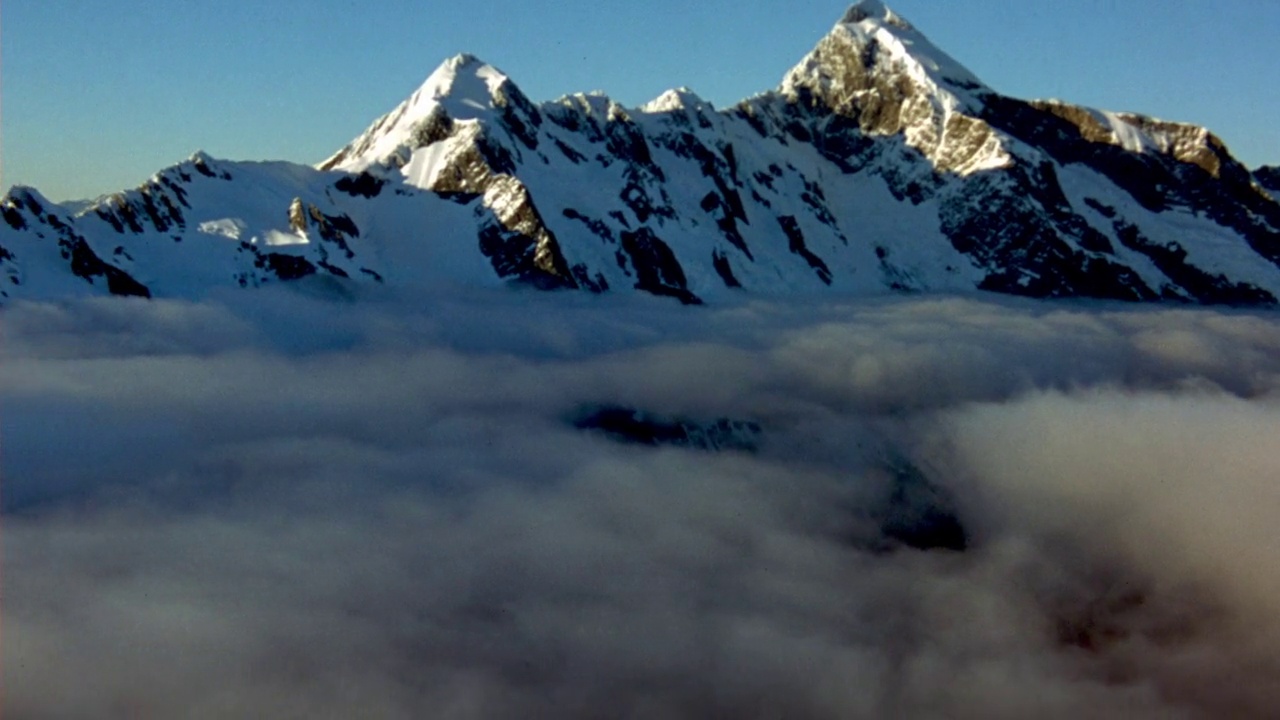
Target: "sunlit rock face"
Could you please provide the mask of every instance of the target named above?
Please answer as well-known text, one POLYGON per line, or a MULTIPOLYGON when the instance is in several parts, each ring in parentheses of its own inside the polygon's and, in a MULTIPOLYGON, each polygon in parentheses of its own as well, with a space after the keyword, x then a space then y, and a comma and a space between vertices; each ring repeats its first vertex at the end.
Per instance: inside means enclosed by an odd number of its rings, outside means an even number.
POLYGON ((595 93, 536 104, 502 71, 469 54, 446 60, 411 96, 319 166, 219 161, 200 153, 131 190, 73 209, 47 204, 53 213, 30 211, 25 188, 1 200, 0 261, 10 279, 0 298, 106 293, 199 297, 219 287, 257 287, 310 275, 390 287, 513 283, 594 292, 637 290, 699 305, 744 292, 766 294, 992 291, 1027 296, 1270 305, 1280 296, 1280 210, 1275 169, 1248 170, 1206 128, 1049 101, 1029 101, 1003 96, 933 44, 922 31, 881 2, 857 2, 773 90, 720 110, 685 87, 633 109, 595 93))

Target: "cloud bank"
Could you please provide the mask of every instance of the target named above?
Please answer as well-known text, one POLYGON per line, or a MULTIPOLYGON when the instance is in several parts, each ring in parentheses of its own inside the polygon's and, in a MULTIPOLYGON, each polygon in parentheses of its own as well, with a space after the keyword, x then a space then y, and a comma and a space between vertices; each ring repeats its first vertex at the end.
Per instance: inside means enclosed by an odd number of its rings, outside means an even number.
POLYGON ((3 709, 8 717, 865 718, 899 717, 1198 718, 1272 716, 1280 698, 1280 544, 1273 529, 1280 499, 1280 320, 1274 313, 1019 302, 981 296, 879 300, 759 301, 693 310, 655 299, 491 292, 345 302, 298 292, 259 292, 192 303, 97 300, 65 304, 14 304, 0 314, 0 438, 3 442, 3 709), (565 420, 601 402, 672 417, 748 419, 763 428, 755 453, 623 444, 565 420), (885 541, 874 518, 893 487, 895 462, 909 463, 952 501, 969 540, 965 552, 923 551, 885 541))

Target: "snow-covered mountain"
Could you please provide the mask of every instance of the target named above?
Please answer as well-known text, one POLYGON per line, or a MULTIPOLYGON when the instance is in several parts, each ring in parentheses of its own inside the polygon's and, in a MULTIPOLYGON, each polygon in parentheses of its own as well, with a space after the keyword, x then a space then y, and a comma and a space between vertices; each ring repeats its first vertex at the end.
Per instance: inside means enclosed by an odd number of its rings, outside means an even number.
POLYGON ((138 189, 107 197, 77 211, 52 203, 31 188, 15 187, 0 202, 0 299, 104 293, 189 297, 227 286, 253 286, 311 275, 398 286, 523 281, 542 287, 601 291, 633 288, 693 303, 741 290, 769 293, 990 290, 1032 296, 1268 304, 1280 297, 1280 179, 1272 169, 1251 173, 1205 128, 1050 101, 1023 101, 995 92, 879 1, 862 0, 771 91, 719 110, 686 89, 672 90, 640 108, 626 108, 602 95, 575 95, 536 105, 504 73, 474 57, 461 55, 442 64, 412 96, 319 166, 219 161, 202 154, 160 172, 138 189))

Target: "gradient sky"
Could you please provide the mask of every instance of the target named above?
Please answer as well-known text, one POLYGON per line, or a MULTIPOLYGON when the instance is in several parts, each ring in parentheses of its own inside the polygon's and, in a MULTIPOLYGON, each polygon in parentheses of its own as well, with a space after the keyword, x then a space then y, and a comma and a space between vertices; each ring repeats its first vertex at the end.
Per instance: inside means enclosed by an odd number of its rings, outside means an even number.
MULTIPOLYGON (((397 0, 5 0, 0 8, 0 72, 3 185, 31 184, 55 200, 91 197, 129 187, 200 149, 223 158, 321 161, 412 92, 444 58, 468 51, 503 69, 536 101, 580 91, 604 90, 627 106, 643 103, 671 87, 687 85, 720 108, 774 86, 834 23, 848 4, 842 0, 788 0, 784 2, 657 0, 638 2, 481 0, 449 3, 397 0)), ((889 4, 990 85, 1003 93, 1024 97, 1047 97, 1208 125, 1250 166, 1280 163, 1280 2, 1270 0, 1078 0, 1051 2, 1020 0, 898 0, 889 4)))

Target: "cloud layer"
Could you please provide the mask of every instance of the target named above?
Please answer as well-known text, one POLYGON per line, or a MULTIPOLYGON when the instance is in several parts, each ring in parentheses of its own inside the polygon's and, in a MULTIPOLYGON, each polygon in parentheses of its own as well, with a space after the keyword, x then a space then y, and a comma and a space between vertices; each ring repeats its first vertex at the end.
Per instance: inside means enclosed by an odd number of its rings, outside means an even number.
POLYGON ((758 301, 694 310, 651 299, 501 292, 345 302, 293 292, 238 294, 200 304, 101 300, 59 305, 17 304, 4 310, 0 389, 4 505, 3 705, 8 717, 868 718, 891 717, 1267 717, 1280 702, 1280 545, 1272 529, 1280 498, 1280 317, 1267 313, 1006 301, 979 297, 807 302, 758 301), (677 417, 755 420, 764 430, 758 453, 622 445, 566 421, 583 407, 606 402, 677 417), (893 482, 890 458, 904 458, 953 500, 972 542, 963 554, 878 545, 874 511, 893 482))

